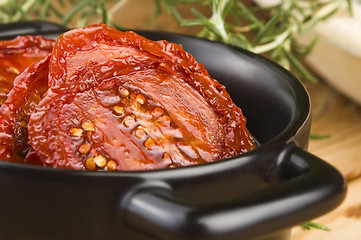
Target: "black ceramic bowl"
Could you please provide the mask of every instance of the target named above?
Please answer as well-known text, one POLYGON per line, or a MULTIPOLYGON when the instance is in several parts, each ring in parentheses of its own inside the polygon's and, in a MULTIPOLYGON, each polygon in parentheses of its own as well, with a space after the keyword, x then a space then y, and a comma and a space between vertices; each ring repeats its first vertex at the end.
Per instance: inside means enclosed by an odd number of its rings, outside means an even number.
MULTIPOLYGON (((332 210, 343 200, 346 190, 343 176, 327 163, 306 151, 310 128, 310 103, 308 95, 300 82, 284 69, 260 56, 221 44, 186 36, 155 32, 139 32, 144 36, 154 40, 163 39, 180 44, 208 69, 211 75, 225 85, 233 100, 243 111, 248 120, 248 128, 261 145, 255 149, 245 154, 213 163, 175 169, 138 172, 97 172, 50 169, 16 164, 0 161, 0 239, 15 240, 77 240, 81 239, 94 240, 153 240, 242 240, 247 239, 280 240, 289 238, 291 227, 302 223, 332 210)), ((18 34, 39 34, 49 37, 55 37, 63 31, 59 26, 41 22, 34 22, 0 26, 0 38, 10 38, 18 34)))

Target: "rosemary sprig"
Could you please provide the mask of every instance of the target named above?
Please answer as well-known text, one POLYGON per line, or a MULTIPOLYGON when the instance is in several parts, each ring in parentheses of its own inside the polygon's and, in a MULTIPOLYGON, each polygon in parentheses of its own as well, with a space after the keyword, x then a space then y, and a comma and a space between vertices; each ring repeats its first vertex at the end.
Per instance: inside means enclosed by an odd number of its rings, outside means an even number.
POLYGON ((302 224, 301 227, 306 230, 317 229, 327 231, 331 231, 331 228, 328 227, 324 225, 318 223, 312 222, 309 222, 302 224))
POLYGON ((311 139, 317 140, 328 139, 332 137, 330 134, 322 134, 324 135, 316 134, 311 134, 310 136, 310 140, 311 139))
MULTIPOLYGON (((153 0, 157 2, 158 12, 161 5, 165 7, 167 11, 177 15, 177 19, 184 27, 197 26, 201 26, 203 29, 199 36, 250 50, 256 53, 266 55, 286 68, 292 70, 303 79, 313 82, 317 82, 317 80, 307 69, 302 62, 303 58, 311 52, 317 41, 316 38, 307 45, 302 47, 297 38, 297 36, 313 29, 318 23, 323 21, 334 15, 338 10, 344 8, 345 0, 287 0, 268 8, 263 8, 255 5, 247 6, 240 0, 207 0, 191 1, 203 6, 208 6, 212 15, 207 17, 202 14, 195 8, 190 9, 194 16, 194 19, 183 19, 176 8, 177 5, 184 4, 185 0, 153 0)), ((352 1, 348 0, 347 3, 349 10, 352 11, 352 1)))
MULTIPOLYGON (((259 54, 263 54, 299 75, 304 79, 314 82, 318 81, 302 63, 302 59, 311 52, 316 43, 316 39, 306 46, 301 46, 297 40, 297 36, 312 29, 319 23, 333 15, 340 9, 346 7, 352 12, 352 0, 284 0, 271 7, 263 8, 256 5, 244 4, 245 0, 153 0, 155 7, 154 17, 151 22, 155 21, 156 17, 165 9, 168 14, 172 16, 184 27, 199 26, 203 28, 199 36, 249 50, 259 54), (184 19, 177 9, 178 5, 191 4, 209 8, 210 16, 203 15, 197 8, 189 7, 189 11, 195 16, 191 19, 184 19)), ((118 0, 61 0, 57 1, 43 0, 0 0, 0 23, 6 23, 27 20, 33 20, 38 19, 59 22, 68 27, 82 27, 94 22, 95 19, 101 19, 102 22, 118 27, 117 23, 113 22, 107 7, 118 0)))
POLYGON ((111 17, 106 7, 111 3, 117 0, 61 0, 57 1, 45 0, 21 0, 17 1, 11 0, 0 0, 0 23, 7 23, 30 20, 48 20, 57 22, 68 27, 82 27, 90 24, 95 19, 101 19, 103 23, 110 24, 111 22, 111 17))

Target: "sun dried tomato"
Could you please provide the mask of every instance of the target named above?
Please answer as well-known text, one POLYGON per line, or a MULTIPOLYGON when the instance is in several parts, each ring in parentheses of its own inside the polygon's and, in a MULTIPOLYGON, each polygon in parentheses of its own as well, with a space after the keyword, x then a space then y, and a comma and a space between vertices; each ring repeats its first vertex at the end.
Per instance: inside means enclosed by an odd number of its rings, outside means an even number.
POLYGON ((19 36, 13 40, 1 41, 0 42, 0 105, 6 100, 8 92, 12 89, 14 80, 19 74, 25 70, 25 68, 49 55, 51 53, 55 41, 51 39, 47 39, 41 36, 19 36))
POLYGON ((210 77, 202 65, 196 62, 194 58, 183 50, 181 46, 163 41, 150 41, 132 32, 121 32, 113 28, 101 24, 67 32, 59 37, 52 52, 49 67, 49 89, 31 114, 28 126, 29 143, 45 165, 62 168, 98 170, 142 170, 181 166, 209 162, 242 153, 253 148, 254 143, 246 128, 246 120, 241 111, 232 101, 222 85, 210 77))
MULTIPOLYGON (((49 56, 29 67, 14 80, 14 88, 9 92, 8 97, 4 103, 0 108, 0 159, 8 161, 12 161, 23 162, 25 157, 31 149, 28 143, 28 132, 27 127, 30 116, 48 88, 49 56)), ((32 157, 31 163, 42 163, 36 157, 32 157)))

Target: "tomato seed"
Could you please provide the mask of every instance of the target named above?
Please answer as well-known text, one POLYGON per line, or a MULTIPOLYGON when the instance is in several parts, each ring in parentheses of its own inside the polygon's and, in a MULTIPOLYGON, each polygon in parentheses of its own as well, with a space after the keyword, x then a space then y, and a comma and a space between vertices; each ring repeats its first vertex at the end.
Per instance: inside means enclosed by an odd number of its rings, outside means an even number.
POLYGON ((99 155, 95 157, 94 156, 94 161, 97 166, 101 168, 104 168, 106 166, 107 162, 106 158, 104 156, 100 155, 99 155))
POLYGON ((92 157, 88 157, 90 158, 86 159, 85 164, 86 169, 90 170, 94 170, 96 169, 96 165, 94 161, 94 158, 92 157))
POLYGON ((108 160, 107 166, 110 171, 112 171, 116 170, 118 165, 116 161, 110 160, 109 162, 108 160))
POLYGON ((91 149, 91 145, 87 143, 88 144, 84 144, 80 146, 78 151, 82 154, 84 155, 89 153, 90 149, 91 149))
POLYGON ((72 128, 68 130, 70 131, 69 132, 72 137, 78 137, 82 136, 83 132, 83 129, 79 128, 72 128))
POLYGON ((118 106, 113 106, 114 111, 119 115, 123 115, 125 112, 125 111, 124 107, 118 106))
POLYGON ((149 150, 153 150, 155 147, 156 146, 154 140, 152 138, 148 138, 144 143, 144 146, 149 150))
POLYGON ((119 90, 118 90, 121 96, 124 97, 128 97, 129 95, 129 91, 125 88, 119 88, 119 90))
POLYGON ((95 128, 93 124, 89 121, 84 121, 82 124, 82 128, 86 131, 95 131, 95 128))

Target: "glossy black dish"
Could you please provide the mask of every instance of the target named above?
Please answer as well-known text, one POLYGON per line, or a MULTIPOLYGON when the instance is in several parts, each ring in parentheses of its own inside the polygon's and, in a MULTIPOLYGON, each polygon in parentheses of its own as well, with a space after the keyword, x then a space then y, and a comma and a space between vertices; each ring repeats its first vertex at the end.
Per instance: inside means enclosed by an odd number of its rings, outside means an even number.
MULTIPOLYGON (((280 240, 289 239, 291 227, 297 225, 326 213, 339 205, 345 196, 346 186, 342 175, 330 165, 306 151, 311 123, 309 96, 300 82, 284 69, 260 56, 221 44, 186 36, 167 33, 142 31, 141 35, 154 40, 164 39, 180 44, 208 69, 209 74, 225 85, 234 102, 241 108, 248 120, 248 128, 261 145, 257 148, 243 155, 208 164, 174 169, 137 172, 96 172, 52 169, 16 164, 0 161, 0 239, 15 240, 61 240, 65 239, 110 240, 120 239, 125 240, 242 240, 247 239, 280 240)), ((10 39, 19 34, 37 34, 55 38, 66 29, 50 23, 32 22, 12 24, 0 26, 0 39, 10 39)))

